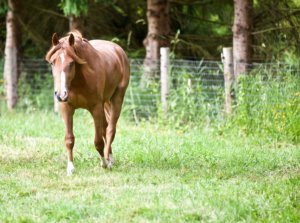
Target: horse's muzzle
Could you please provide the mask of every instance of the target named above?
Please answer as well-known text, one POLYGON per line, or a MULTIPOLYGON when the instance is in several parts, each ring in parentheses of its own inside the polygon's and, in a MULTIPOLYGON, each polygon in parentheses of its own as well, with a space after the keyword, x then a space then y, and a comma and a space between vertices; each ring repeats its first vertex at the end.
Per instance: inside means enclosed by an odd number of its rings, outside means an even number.
POLYGON ((56 91, 55 90, 54 94, 58 101, 61 102, 66 102, 67 101, 69 96, 68 91, 64 91, 61 93, 60 93, 56 91))

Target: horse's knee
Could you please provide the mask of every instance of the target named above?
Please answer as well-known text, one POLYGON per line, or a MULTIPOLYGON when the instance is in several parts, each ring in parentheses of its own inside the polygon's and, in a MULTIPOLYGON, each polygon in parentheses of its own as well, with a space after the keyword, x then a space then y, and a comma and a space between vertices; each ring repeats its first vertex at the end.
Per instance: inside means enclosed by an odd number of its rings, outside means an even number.
POLYGON ((67 148, 69 149, 73 149, 75 143, 75 139, 74 135, 66 135, 65 138, 65 143, 67 148))

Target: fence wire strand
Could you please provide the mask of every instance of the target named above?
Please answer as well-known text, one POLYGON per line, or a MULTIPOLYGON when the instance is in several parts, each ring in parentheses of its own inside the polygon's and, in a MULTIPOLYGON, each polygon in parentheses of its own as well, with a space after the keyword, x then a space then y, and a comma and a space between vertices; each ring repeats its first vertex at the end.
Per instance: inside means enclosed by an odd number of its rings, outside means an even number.
MULTIPOLYGON (((187 109, 195 109, 197 113, 201 109, 211 109, 211 113, 217 113, 223 109, 224 101, 224 87, 223 64, 219 61, 208 61, 170 60, 170 86, 168 98, 170 111, 175 111, 183 106, 187 109)), ((53 80, 50 67, 43 59, 22 59, 20 67, 20 77, 18 85, 18 107, 26 109, 46 109, 50 110, 54 108, 53 91, 53 80)), ((148 118, 152 116, 156 116, 161 107, 160 100, 160 82, 151 83, 149 87, 142 89, 140 85, 143 72, 143 59, 130 59, 131 71, 131 80, 125 98, 123 111, 135 119, 148 118)), ((300 68, 282 63, 266 63, 262 64, 254 63, 247 67, 252 71, 262 76, 267 76, 271 74, 275 77, 285 72, 296 74, 300 74, 300 68)), ((3 75, 0 84, 0 103, 5 105, 4 86, 3 75)), ((0 66, 0 74, 3 74, 3 62, 0 66)))

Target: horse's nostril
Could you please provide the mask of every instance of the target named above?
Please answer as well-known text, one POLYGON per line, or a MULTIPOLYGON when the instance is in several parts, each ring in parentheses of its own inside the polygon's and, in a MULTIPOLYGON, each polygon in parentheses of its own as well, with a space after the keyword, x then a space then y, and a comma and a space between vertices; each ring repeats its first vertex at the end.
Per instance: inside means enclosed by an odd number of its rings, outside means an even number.
POLYGON ((66 90, 62 92, 64 93, 60 95, 61 101, 66 102, 68 99, 68 90, 67 92, 66 90))
POLYGON ((69 95, 67 90, 62 91, 61 93, 58 91, 54 91, 54 95, 56 99, 60 102, 66 102, 68 99, 69 95))

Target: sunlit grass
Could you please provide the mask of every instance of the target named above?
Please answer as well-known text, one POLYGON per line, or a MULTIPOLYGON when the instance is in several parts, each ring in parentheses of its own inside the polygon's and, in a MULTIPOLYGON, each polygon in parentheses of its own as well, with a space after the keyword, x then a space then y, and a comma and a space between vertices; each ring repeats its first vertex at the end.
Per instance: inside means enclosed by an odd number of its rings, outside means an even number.
POLYGON ((66 157, 63 139, 64 127, 59 116, 49 112, 17 113, 5 113, 0 115, 0 222, 7 222, 202 222, 300 222, 300 216, 300 153, 299 146, 273 142, 266 138, 223 136, 198 130, 182 132, 147 123, 136 126, 121 119, 116 139, 113 145, 116 164, 112 172, 101 169, 98 155, 93 146, 93 126, 91 117, 86 112, 80 112, 76 115, 74 131, 77 140, 74 150, 76 173, 71 177, 66 177, 66 157))

